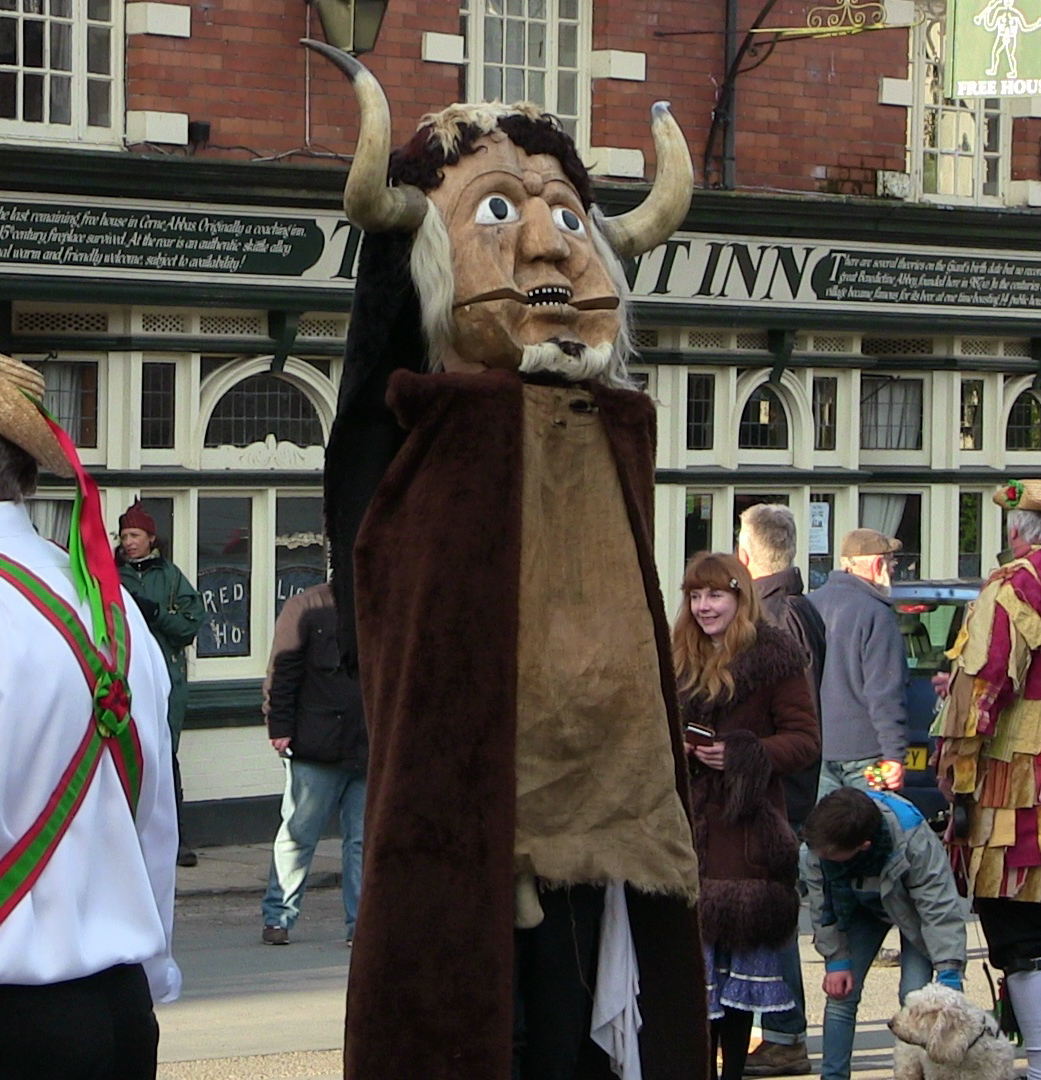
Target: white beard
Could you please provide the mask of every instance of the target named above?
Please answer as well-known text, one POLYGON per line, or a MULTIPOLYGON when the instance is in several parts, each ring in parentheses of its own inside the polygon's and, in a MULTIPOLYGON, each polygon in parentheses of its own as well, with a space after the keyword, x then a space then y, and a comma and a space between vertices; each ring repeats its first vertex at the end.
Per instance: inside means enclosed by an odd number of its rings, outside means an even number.
POLYGON ((559 375, 572 382, 591 380, 603 381, 612 357, 613 347, 609 342, 596 346, 583 345, 579 356, 568 355, 557 343, 547 342, 541 344, 524 346, 519 372, 526 374, 547 372, 559 375))

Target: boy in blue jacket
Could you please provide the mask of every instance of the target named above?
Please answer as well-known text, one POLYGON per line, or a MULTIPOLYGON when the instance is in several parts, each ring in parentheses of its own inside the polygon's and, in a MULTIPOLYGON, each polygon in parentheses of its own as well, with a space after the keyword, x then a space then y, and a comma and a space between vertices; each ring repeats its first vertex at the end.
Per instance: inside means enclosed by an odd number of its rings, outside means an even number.
POLYGON ((911 803, 895 795, 846 787, 827 795, 807 817, 802 833, 808 847, 807 880, 815 946, 826 962, 823 986, 827 998, 824 1018, 822 1080, 849 1080, 857 1010, 866 975, 890 927, 897 926, 901 936, 900 1001, 930 981, 935 969, 938 982, 960 991, 966 959, 965 905, 958 893, 943 844, 911 803))

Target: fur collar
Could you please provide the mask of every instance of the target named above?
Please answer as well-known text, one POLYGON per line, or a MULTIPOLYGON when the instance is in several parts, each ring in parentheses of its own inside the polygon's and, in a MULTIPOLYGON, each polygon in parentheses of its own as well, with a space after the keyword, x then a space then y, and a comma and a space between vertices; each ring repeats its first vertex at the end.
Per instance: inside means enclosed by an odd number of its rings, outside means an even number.
POLYGON ((798 643, 788 632, 760 621, 757 627, 757 638, 751 648, 738 655, 731 664, 731 670, 735 683, 733 699, 706 704, 699 699, 690 699, 684 704, 687 717, 699 716, 710 717, 718 711, 728 711, 741 702, 759 691, 772 686, 805 670, 805 660, 798 643))

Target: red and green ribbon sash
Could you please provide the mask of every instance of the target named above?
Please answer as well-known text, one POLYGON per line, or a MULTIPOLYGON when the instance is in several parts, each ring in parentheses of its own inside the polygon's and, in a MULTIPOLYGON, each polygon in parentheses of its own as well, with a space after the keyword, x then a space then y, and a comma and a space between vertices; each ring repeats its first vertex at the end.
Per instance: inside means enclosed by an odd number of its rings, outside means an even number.
POLYGON ((46 866, 81 805, 105 750, 110 751, 132 814, 136 815, 143 769, 143 759, 138 734, 131 715, 130 691, 125 678, 129 665, 129 644, 122 604, 111 607, 111 630, 114 659, 110 661, 96 646, 73 608, 41 579, 20 564, 0 554, 0 579, 6 580, 61 634, 78 661, 94 700, 87 730, 46 804, 28 831, 0 860, 0 924, 27 893, 46 866))

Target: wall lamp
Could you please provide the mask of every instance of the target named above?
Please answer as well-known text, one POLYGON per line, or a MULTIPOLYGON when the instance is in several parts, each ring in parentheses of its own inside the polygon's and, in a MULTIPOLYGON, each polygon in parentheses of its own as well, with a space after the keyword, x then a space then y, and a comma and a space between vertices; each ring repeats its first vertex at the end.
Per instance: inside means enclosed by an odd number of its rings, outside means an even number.
POLYGON ((370 52, 374 49, 388 0, 307 0, 316 6, 326 42, 354 55, 370 52))

